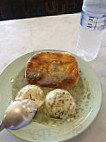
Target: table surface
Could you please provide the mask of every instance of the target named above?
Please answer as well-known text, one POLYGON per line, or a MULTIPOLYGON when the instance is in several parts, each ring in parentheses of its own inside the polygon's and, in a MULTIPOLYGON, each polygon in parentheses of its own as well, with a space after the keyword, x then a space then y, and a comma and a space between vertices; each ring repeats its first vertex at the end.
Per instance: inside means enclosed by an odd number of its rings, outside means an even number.
MULTIPOLYGON (((80 19, 80 14, 71 14, 73 15, 68 14, 68 15, 55 16, 36 18, 18 20, 8 21, 4 21, 0 22, 0 74, 6 66, 15 59, 20 56, 31 51, 42 49, 60 49, 69 51, 73 51, 75 49, 78 35, 80 19)), ((89 63, 94 68, 98 75, 102 84, 103 96, 102 106, 100 111, 96 119, 90 127, 85 131, 77 137, 71 140, 66 141, 69 142, 90 142, 88 141, 95 142, 106 142, 106 98, 105 94, 106 90, 105 83, 106 85, 106 54, 105 56, 106 50, 106 32, 103 37, 102 42, 101 48, 99 54, 95 60, 89 63)), ((0 142, 24 142, 24 141, 17 138, 11 134, 6 130, 3 130, 0 134, 0 142)))

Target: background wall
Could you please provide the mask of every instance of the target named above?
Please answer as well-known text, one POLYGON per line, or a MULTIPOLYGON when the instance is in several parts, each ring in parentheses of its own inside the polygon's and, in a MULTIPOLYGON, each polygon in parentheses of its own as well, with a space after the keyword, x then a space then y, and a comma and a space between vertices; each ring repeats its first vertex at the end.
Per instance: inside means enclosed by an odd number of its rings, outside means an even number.
POLYGON ((82 3, 83 0, 0 0, 0 19, 3 20, 15 19, 24 18, 35 17, 44 16, 55 15, 62 14, 73 13, 80 12, 81 11, 82 3))

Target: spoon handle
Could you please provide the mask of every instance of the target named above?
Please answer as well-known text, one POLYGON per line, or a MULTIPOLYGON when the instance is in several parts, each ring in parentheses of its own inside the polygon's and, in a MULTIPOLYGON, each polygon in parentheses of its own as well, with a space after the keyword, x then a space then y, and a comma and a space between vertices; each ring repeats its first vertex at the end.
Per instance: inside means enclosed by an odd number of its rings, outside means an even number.
POLYGON ((5 127, 4 123, 2 122, 0 125, 0 131, 2 131, 5 127))

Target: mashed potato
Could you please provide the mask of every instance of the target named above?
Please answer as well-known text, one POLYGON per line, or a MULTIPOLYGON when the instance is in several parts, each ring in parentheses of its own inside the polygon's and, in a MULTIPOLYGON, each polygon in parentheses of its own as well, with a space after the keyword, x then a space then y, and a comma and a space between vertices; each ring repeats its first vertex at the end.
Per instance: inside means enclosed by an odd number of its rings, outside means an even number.
POLYGON ((15 99, 16 100, 20 101, 21 100, 26 99, 30 99, 34 101, 35 103, 36 108, 39 109, 44 105, 45 97, 43 92, 40 87, 39 87, 35 85, 27 85, 19 91, 15 99))
POLYGON ((56 89, 47 94, 45 101, 45 105, 46 109, 45 110, 47 115, 51 117, 58 118, 67 118, 69 116, 74 114, 75 113, 76 105, 74 100, 70 93, 68 91, 61 89, 56 89))

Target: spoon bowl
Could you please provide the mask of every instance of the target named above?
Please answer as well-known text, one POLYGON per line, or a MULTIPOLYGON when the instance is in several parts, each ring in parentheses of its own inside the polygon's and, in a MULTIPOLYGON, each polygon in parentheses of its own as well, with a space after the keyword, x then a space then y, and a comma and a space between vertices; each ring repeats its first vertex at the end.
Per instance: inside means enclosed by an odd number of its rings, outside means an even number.
POLYGON ((5 112, 3 118, 2 125, 1 123, 0 130, 1 130, 5 128, 11 129, 11 130, 20 128, 25 125, 29 123, 33 118, 37 111, 36 106, 35 108, 35 104, 32 100, 28 99, 25 99, 21 101, 15 101, 9 105, 9 106, 5 112))

